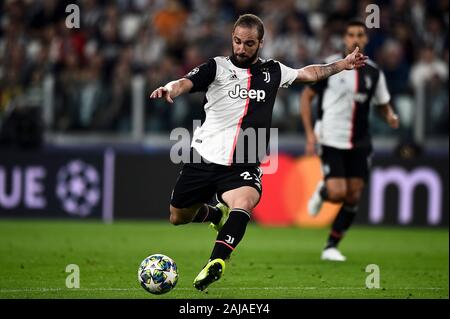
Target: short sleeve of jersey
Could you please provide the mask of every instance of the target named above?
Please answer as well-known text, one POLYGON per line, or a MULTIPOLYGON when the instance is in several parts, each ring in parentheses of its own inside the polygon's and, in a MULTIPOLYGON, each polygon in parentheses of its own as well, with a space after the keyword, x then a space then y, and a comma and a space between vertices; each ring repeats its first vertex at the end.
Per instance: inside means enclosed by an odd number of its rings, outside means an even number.
POLYGON ((216 76, 216 70, 217 66, 215 60, 211 58, 205 63, 195 68, 183 77, 192 81, 193 85, 192 90, 191 88, 190 93, 199 92, 201 91, 206 92, 208 87, 214 80, 216 76))
POLYGON ((380 75, 378 81, 373 97, 373 103, 376 105, 380 105, 387 104, 390 100, 390 94, 387 87, 386 79, 384 73, 380 70, 380 75))
POLYGON ((279 87, 284 88, 288 88, 294 81, 297 77, 298 75, 298 71, 289 67, 288 67, 283 64, 279 62, 278 62, 280 66, 281 72, 281 79, 279 87))

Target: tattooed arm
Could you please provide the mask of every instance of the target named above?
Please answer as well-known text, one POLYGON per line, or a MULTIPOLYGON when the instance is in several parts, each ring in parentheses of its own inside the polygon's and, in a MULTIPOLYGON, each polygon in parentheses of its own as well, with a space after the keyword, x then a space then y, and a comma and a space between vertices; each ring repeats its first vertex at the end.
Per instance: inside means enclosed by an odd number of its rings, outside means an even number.
POLYGON ((345 58, 330 64, 310 65, 298 70, 297 81, 307 83, 311 83, 319 81, 340 72, 344 70, 350 70, 364 66, 366 61, 368 57, 359 52, 358 46, 354 51, 345 58))

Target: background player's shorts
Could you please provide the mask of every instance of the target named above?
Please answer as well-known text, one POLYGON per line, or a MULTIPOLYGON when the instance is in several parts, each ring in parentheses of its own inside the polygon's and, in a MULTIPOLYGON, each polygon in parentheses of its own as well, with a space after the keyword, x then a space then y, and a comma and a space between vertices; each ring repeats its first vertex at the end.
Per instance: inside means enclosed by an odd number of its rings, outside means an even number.
POLYGON ((325 179, 332 178, 361 178, 366 181, 367 181, 371 164, 372 153, 371 148, 340 149, 329 146, 321 145, 320 150, 320 155, 322 163, 322 169, 325 179))
POLYGON ((171 205, 177 208, 186 208, 201 203, 206 203, 210 202, 213 196, 217 194, 217 200, 223 202, 221 196, 224 192, 244 186, 248 186, 254 188, 261 196, 262 192, 262 185, 261 181, 262 171, 258 166, 227 166, 210 163, 205 163, 194 163, 184 164, 172 193, 171 201, 171 205))

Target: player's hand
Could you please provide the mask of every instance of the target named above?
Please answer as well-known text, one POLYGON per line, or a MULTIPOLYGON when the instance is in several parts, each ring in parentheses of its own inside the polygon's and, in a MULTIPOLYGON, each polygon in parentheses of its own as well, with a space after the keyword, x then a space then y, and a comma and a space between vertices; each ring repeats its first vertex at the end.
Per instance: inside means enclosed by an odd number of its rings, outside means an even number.
POLYGON ((169 90, 165 87, 159 87, 151 93, 150 98, 152 99, 161 98, 165 98, 167 102, 172 103, 174 102, 170 96, 169 90))
POLYGON ((390 114, 387 119, 387 121, 390 127, 394 129, 397 129, 399 126, 399 119, 397 115, 395 114, 390 114))
POLYGON ((364 56, 363 54, 359 52, 359 47, 356 47, 355 50, 344 59, 345 63, 345 69, 348 70, 353 70, 351 69, 359 68, 365 66, 365 64, 368 58, 368 56, 364 56))
POLYGON ((312 156, 316 155, 316 147, 317 141, 315 136, 313 134, 312 136, 308 136, 307 139, 305 150, 305 155, 308 156, 312 156))

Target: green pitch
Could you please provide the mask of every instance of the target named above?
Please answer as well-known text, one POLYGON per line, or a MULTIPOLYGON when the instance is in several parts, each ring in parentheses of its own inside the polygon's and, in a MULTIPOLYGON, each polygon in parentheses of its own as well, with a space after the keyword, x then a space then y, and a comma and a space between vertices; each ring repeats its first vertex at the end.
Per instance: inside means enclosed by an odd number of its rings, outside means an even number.
POLYGON ((0 298, 448 298, 448 247, 448 229, 423 229, 367 227, 354 227, 348 234, 340 247, 349 260, 344 263, 321 262, 319 258, 327 233, 327 229, 266 228, 251 224, 243 240, 227 265, 224 277, 219 281, 211 285, 207 294, 196 291, 192 285, 192 281, 208 259, 216 235, 204 224, 193 224, 175 227, 166 222, 117 222, 109 226, 98 222, 39 221, 18 221, 0 220, 0 298), (137 282, 137 267, 146 256, 155 253, 165 254, 176 260, 180 275, 177 287, 166 295, 154 296, 143 290, 137 282), (80 270, 80 289, 66 289, 66 267, 70 264, 77 264, 80 270), (368 264, 378 264, 380 272, 380 289, 366 289, 365 282, 370 273, 365 271, 368 264))

